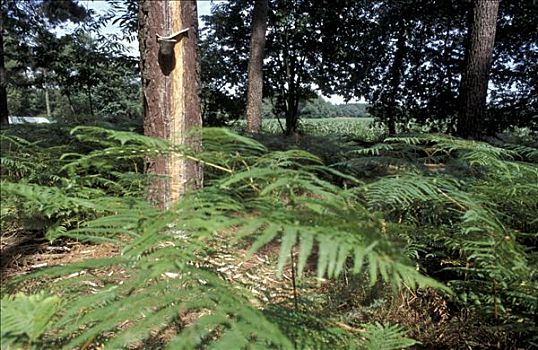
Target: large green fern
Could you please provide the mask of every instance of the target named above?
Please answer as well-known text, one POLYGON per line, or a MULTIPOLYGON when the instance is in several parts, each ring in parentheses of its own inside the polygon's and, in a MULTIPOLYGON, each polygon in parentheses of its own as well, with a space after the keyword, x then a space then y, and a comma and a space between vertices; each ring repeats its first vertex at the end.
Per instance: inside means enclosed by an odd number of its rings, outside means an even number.
MULTIPOLYGON (((221 129, 203 129, 204 150, 197 152, 133 133, 113 131, 94 127, 82 127, 73 131, 80 141, 96 145, 95 149, 85 153, 72 152, 61 157, 58 180, 48 183, 35 178, 14 182, 14 177, 4 177, 2 202, 33 215, 39 212, 50 220, 48 226, 53 233, 81 240, 116 244, 122 253, 118 256, 43 270, 22 278, 54 278, 57 286, 63 291, 64 309, 53 322, 51 334, 65 342, 66 349, 102 340, 110 349, 147 341, 157 332, 174 326, 179 329, 167 344, 170 349, 201 347, 226 348, 268 347, 287 348, 298 346, 249 302, 249 294, 228 284, 200 261, 211 254, 206 245, 207 240, 222 232, 236 231, 236 239, 251 243, 250 255, 275 240, 281 245, 277 268, 281 272, 286 268, 291 251, 296 251, 298 276, 303 273, 309 259, 315 258, 317 277, 335 277, 348 270, 356 273, 366 270, 373 285, 380 278, 395 286, 421 287, 430 286, 449 292, 444 285, 421 273, 433 269, 426 264, 433 258, 454 274, 450 283, 461 302, 487 306, 483 310, 508 322, 519 316, 527 326, 534 327, 530 316, 536 309, 536 280, 531 259, 521 240, 537 238, 516 228, 499 195, 530 212, 519 216, 531 218, 536 209, 536 166, 520 160, 532 153, 512 148, 508 150, 486 144, 433 135, 388 139, 385 144, 349 153, 349 160, 326 168, 318 157, 301 150, 269 151, 259 143, 221 129), (142 197, 144 183, 152 179, 139 173, 144 158, 173 152, 198 161, 206 166, 207 188, 189 194, 174 207, 162 212, 151 207, 142 197), (78 271, 93 271, 101 287, 93 291, 79 278, 65 278, 78 271), (339 171, 345 169, 359 175, 373 163, 384 171, 363 181, 339 171), (116 269, 123 272, 122 281, 98 277, 101 269, 116 269), (423 164, 443 164, 444 169, 433 171, 423 164)), ((412 345, 396 327, 368 326, 364 346, 404 347, 412 345)), ((531 221, 520 226, 532 232, 538 223, 531 221)))
POLYGON ((440 135, 413 135, 386 139, 384 143, 367 148, 361 148, 348 153, 348 160, 339 162, 334 166, 358 174, 365 174, 376 163, 377 174, 365 185, 356 187, 355 191, 371 208, 384 212, 386 219, 392 222, 393 229, 400 230, 410 243, 421 248, 415 255, 425 270, 452 275, 450 284, 464 304, 493 318, 520 332, 524 323, 530 333, 537 327, 531 315, 536 312, 538 285, 535 274, 537 259, 532 247, 537 243, 538 191, 538 166, 532 161, 536 150, 529 146, 519 147, 464 140, 440 135))
MULTIPOLYGON (((206 254, 202 239, 232 227, 238 231, 238 238, 250 237, 254 239, 252 252, 278 238, 282 241, 278 269, 282 270, 292 247, 299 246, 298 268, 301 272, 317 244, 318 276, 337 276, 344 268, 348 259, 354 259, 354 271, 359 272, 366 261, 373 282, 379 274, 386 280, 398 284, 442 286, 433 280, 419 274, 389 241, 379 214, 371 213, 355 199, 353 193, 344 191, 322 178, 340 176, 351 178, 323 166, 318 158, 302 151, 269 152, 261 145, 223 130, 204 130, 204 152, 196 154, 141 135, 91 128, 78 128, 81 140, 104 143, 99 149, 88 154, 63 156, 70 161, 63 167, 69 175, 89 176, 88 170, 104 168, 120 159, 136 161, 155 154, 178 152, 186 157, 194 157, 215 172, 214 178, 205 189, 188 195, 176 207, 162 213, 145 205, 143 200, 126 196, 122 198, 99 196, 90 198, 66 197, 62 190, 21 183, 15 184, 5 183, 6 192, 32 203, 39 203, 44 210, 52 204, 54 208, 43 213, 60 212, 77 206, 96 213, 97 218, 86 217, 77 229, 64 232, 64 236, 99 242, 113 242, 122 248, 122 256, 49 269, 35 274, 30 278, 61 278, 77 270, 116 266, 126 271, 129 278, 120 285, 106 284, 92 295, 65 295, 65 310, 54 327, 59 336, 65 338, 69 347, 79 346, 111 332, 112 338, 103 340, 112 348, 147 339, 153 331, 165 328, 189 314, 195 315, 193 324, 185 324, 168 346, 173 349, 190 348, 202 344, 219 348, 228 344, 291 348, 291 342, 247 302, 247 297, 239 294, 218 277, 191 264, 206 254)), ((95 185, 88 182, 78 186, 95 185)))

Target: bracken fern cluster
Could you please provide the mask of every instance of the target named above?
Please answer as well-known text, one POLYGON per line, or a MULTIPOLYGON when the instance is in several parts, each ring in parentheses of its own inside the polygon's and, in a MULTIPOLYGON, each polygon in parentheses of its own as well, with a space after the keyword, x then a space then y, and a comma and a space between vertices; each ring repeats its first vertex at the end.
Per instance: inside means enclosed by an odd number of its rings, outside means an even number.
MULTIPOLYGON (((344 161, 326 167, 318 157, 301 150, 268 151, 262 144, 222 129, 203 129, 204 150, 199 153, 134 133, 82 126, 73 130, 79 141, 94 146, 94 150, 85 153, 69 152, 48 161, 55 165, 54 180, 41 180, 35 164, 24 165, 20 155, 35 146, 5 135, 3 142, 20 147, 21 151, 6 153, 3 163, 2 192, 3 221, 9 221, 9 213, 16 212, 31 217, 37 213, 49 219, 45 227, 51 240, 59 236, 97 243, 106 242, 120 247, 120 255, 45 269, 12 281, 5 293, 15 289, 18 283, 39 278, 55 281, 62 303, 40 338, 24 332, 2 333, 3 341, 16 341, 24 333, 31 344, 59 344, 66 348, 84 347, 93 342, 104 342, 108 349, 142 345, 153 336, 174 326, 177 330, 165 346, 170 349, 215 348, 304 348, 313 342, 281 327, 275 319, 252 305, 248 292, 223 280, 211 268, 200 262, 211 253, 205 242, 224 231, 235 231, 235 239, 251 243, 250 255, 275 240, 281 245, 277 268, 282 273, 294 249, 297 253, 297 274, 302 276, 310 259, 316 259, 316 276, 333 278, 347 271, 355 273, 366 271, 372 286, 380 278, 397 288, 403 285, 411 288, 434 287, 467 307, 482 306, 478 309, 507 326, 518 324, 531 331, 535 325, 532 316, 536 310, 536 260, 528 248, 536 239, 538 200, 538 175, 532 147, 506 149, 488 144, 431 135, 392 138, 368 148, 357 147, 346 155, 344 161), (143 197, 143 187, 152 177, 141 174, 145 158, 174 153, 202 162, 206 171, 206 188, 187 194, 178 204, 166 211, 155 210, 143 197), (123 280, 94 276, 99 288, 91 291, 81 283, 80 271, 122 270, 123 280), (428 276, 441 272, 447 274, 447 286, 428 276)), ((367 325, 365 336, 349 336, 346 347, 399 349, 413 345, 396 326, 367 325)))

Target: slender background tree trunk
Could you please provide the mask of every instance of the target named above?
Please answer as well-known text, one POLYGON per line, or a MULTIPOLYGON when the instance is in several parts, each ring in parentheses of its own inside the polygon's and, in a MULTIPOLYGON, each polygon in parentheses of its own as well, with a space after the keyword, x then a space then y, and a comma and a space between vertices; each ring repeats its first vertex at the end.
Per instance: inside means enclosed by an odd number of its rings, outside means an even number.
POLYGON ((90 114, 92 117, 95 116, 94 113, 93 101, 92 97, 91 88, 90 86, 87 86, 87 93, 89 106, 90 112, 90 114))
POLYGON ((48 74, 47 69, 43 69, 44 84, 43 85, 45 96, 45 101, 47 117, 50 121, 50 119, 52 115, 51 108, 50 97, 48 85, 48 74))
POLYGON ((75 110, 73 102, 71 98, 71 94, 69 90, 66 90, 64 93, 64 94, 66 97, 67 98, 69 107, 72 114, 75 118, 79 118, 77 116, 76 110, 75 110))
POLYGON ((7 76, 5 67, 4 48, 4 42, 3 38, 4 34, 4 18, 5 14, 2 1, 0 4, 0 125, 4 126, 9 124, 9 115, 7 99, 7 76))
MULTIPOLYGON (((286 114, 286 135, 291 136, 297 134, 299 122, 298 115, 298 102, 299 96, 297 91, 299 87, 296 81, 297 76, 296 73, 297 72, 296 68, 297 60, 296 53, 289 37, 288 29, 286 27, 285 44, 284 60, 286 69, 287 85, 287 89, 285 98, 286 114)), ((295 18, 293 18, 294 22, 295 18)))
MULTIPOLYGON (((145 0, 140 3, 139 26, 139 35, 141 58, 141 67, 144 96, 144 131, 146 135, 163 138, 176 145, 187 145, 196 150, 200 148, 200 139, 189 132, 194 128, 198 128, 202 125, 199 96, 199 67, 197 47, 197 12, 196 1, 155 1, 145 0), (156 39, 157 34, 167 36, 189 27, 188 33, 180 36, 171 53, 159 50, 160 45, 156 39)), ((186 159, 177 154, 155 157, 147 162, 146 171, 156 176, 147 187, 147 198, 160 208, 167 208, 177 201, 187 190, 201 187, 203 178, 201 165, 194 161, 186 159)))
POLYGON ((400 22, 399 26, 401 30, 398 35, 394 60, 390 69, 390 88, 388 98, 386 102, 387 104, 387 125, 389 134, 393 136, 396 132, 396 122, 398 110, 396 101, 398 95, 402 72, 404 64, 404 60, 406 55, 406 32, 404 23, 400 22))
POLYGON ((265 37, 267 26, 268 0, 255 0, 253 13, 251 42, 250 51, 250 56, 248 68, 248 82, 247 105, 246 113, 247 119, 247 131, 253 133, 258 133, 261 131, 262 119, 263 80, 263 68, 264 50, 266 38, 265 37))
POLYGON ((499 5, 499 0, 474 0, 472 22, 469 29, 468 38, 468 44, 466 56, 466 63, 462 75, 459 92, 460 108, 457 124, 457 134, 462 137, 469 138, 477 138, 481 136, 482 130, 483 120, 486 114, 486 104, 489 75, 489 71, 491 67, 493 50, 495 39, 496 27, 499 5))
POLYGON ((49 91, 47 87, 46 86, 44 90, 45 96, 45 101, 47 117, 50 121, 51 116, 52 116, 50 99, 50 95, 49 91))

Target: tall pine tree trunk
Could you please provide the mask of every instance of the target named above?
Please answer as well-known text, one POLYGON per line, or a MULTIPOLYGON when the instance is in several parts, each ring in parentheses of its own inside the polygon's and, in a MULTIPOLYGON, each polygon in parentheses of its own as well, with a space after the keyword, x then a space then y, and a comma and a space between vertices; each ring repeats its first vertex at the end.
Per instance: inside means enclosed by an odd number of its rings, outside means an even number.
POLYGON ((482 127, 486 112, 486 104, 489 76, 495 39, 496 27, 499 5, 499 0, 474 0, 472 21, 469 29, 468 38, 468 45, 466 53, 466 60, 462 75, 459 92, 460 111, 458 116, 457 127, 457 134, 462 137, 469 138, 477 138, 481 136, 482 132, 482 127))
POLYGON ((9 124, 9 115, 7 99, 7 76, 5 67, 4 48, 4 18, 5 14, 3 4, 2 4, 0 8, 0 125, 4 126, 9 124))
POLYGON ((250 51, 250 56, 248 68, 248 82, 247 105, 246 115, 247 117, 247 131, 253 133, 258 133, 261 131, 262 117, 263 81, 263 65, 265 41, 265 36, 267 24, 268 0, 255 0, 253 13, 251 42, 250 51))
MULTIPOLYGON (((197 46, 198 39, 197 12, 196 1, 157 1, 145 0, 140 3, 139 24, 139 34, 144 105, 144 131, 146 135, 166 139, 176 145, 186 145, 195 150, 200 148, 200 139, 189 132, 194 128, 198 128, 202 125, 199 96, 199 66, 197 46), (172 47, 157 42, 157 35, 168 36, 187 28, 188 32, 176 36, 177 43, 172 47)), ((148 160, 146 171, 156 176, 147 187, 147 198, 160 208, 168 208, 177 201, 187 190, 201 187, 203 178, 201 165, 194 161, 186 159, 177 154, 154 157, 148 160)))

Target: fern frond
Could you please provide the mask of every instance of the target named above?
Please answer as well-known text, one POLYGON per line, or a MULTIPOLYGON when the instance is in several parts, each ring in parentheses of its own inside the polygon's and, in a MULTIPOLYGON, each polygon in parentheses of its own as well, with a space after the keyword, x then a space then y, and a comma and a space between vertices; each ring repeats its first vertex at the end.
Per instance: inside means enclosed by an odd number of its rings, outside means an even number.
POLYGON ((389 350, 394 350, 408 348, 418 343, 418 342, 405 336, 405 332, 398 326, 394 325, 385 326, 378 323, 373 324, 367 324, 363 325, 366 331, 364 338, 365 338, 361 345, 363 349, 370 350, 376 350, 380 349, 389 350))
POLYGON ((21 293, 15 295, 3 297, 1 301, 1 332, 0 337, 2 344, 2 349, 6 348, 10 344, 17 346, 25 343, 32 346, 50 327, 52 318, 59 309, 61 299, 55 296, 48 296, 43 293, 28 296, 21 293))

